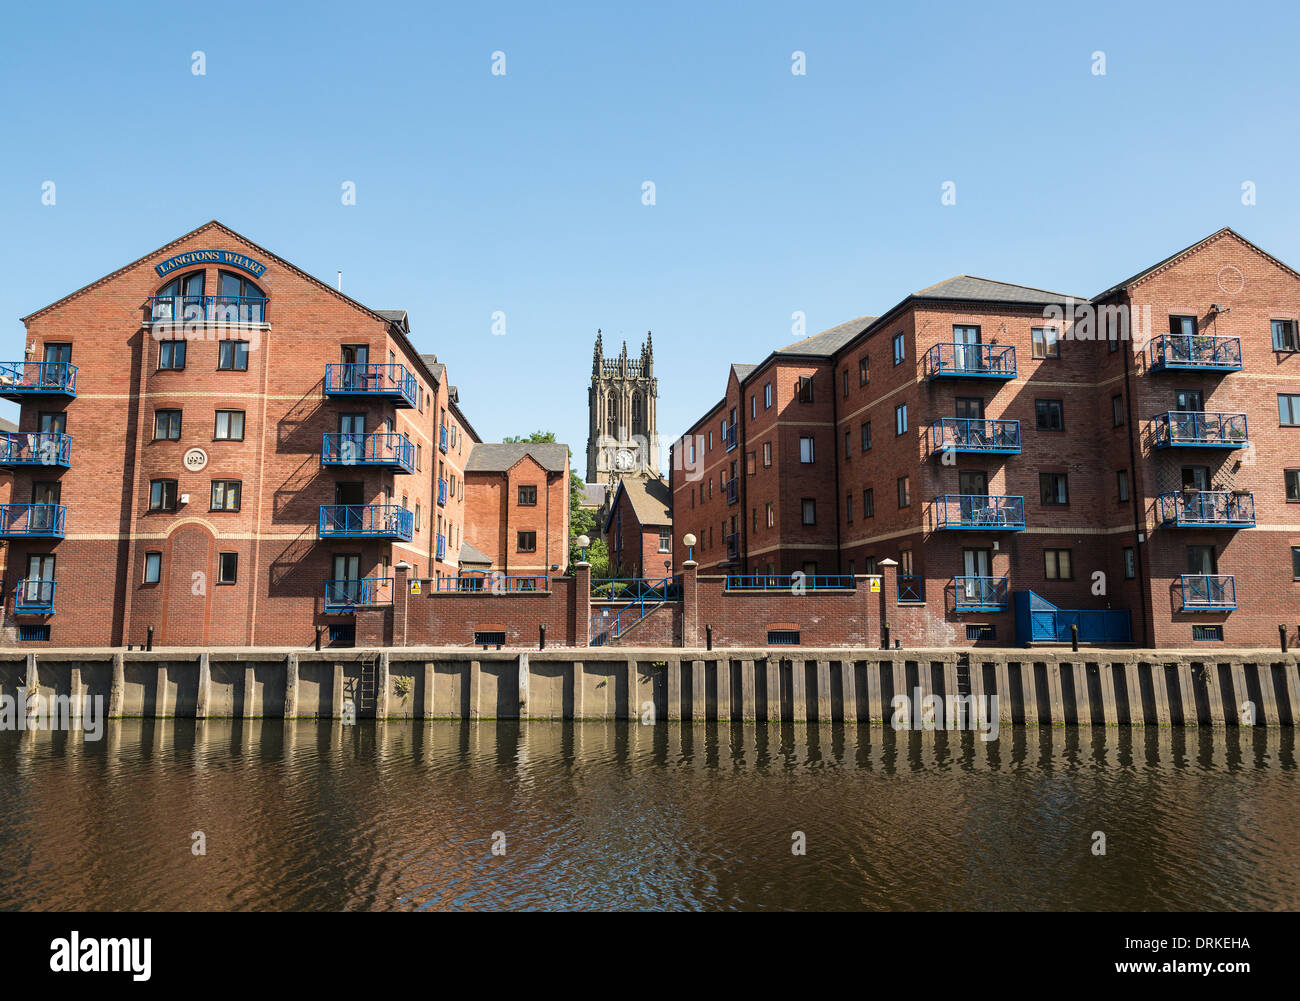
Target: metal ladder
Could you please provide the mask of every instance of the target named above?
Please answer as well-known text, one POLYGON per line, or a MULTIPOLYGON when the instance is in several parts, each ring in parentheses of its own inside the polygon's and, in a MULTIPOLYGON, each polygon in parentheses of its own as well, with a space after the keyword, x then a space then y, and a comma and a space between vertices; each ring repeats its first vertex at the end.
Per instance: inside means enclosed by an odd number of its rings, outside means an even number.
POLYGON ((376 707, 377 683, 377 664, 379 653, 365 653, 360 662, 361 668, 360 681, 357 696, 357 716, 373 715, 376 707))

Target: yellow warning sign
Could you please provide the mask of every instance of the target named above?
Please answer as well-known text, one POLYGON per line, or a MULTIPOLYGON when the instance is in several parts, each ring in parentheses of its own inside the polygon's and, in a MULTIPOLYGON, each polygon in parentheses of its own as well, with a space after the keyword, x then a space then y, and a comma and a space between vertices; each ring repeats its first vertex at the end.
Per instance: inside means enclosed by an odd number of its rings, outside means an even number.
POLYGON ((421 587, 419 579, 410 580, 410 594, 415 595, 421 594, 421 587))
POLYGON ((880 578, 872 578, 870 585, 870 592, 879 592, 881 588, 880 582, 880 578))

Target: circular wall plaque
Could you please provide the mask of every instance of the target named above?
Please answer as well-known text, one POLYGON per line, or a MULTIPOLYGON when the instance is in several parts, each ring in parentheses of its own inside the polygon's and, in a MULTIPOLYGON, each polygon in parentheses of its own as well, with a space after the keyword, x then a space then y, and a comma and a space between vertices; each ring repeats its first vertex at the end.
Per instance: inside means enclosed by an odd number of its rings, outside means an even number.
POLYGON ((183 459, 183 463, 186 470, 191 471, 200 471, 206 467, 208 460, 206 452, 199 448, 192 448, 185 453, 183 459))

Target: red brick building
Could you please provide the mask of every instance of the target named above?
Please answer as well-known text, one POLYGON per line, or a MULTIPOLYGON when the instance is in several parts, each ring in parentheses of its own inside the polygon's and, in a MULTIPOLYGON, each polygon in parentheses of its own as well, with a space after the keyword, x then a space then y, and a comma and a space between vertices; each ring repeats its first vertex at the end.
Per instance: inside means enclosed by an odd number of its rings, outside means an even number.
POLYGON ((475 548, 490 560, 492 569, 510 576, 543 576, 567 572, 569 544, 569 458, 567 445, 548 443, 497 443, 476 445, 466 468, 466 530, 475 548))
POLYGON ((657 477, 649 478, 630 476, 619 479, 611 506, 603 526, 603 534, 607 541, 612 575, 616 577, 633 577, 656 579, 673 576, 671 493, 667 482, 657 477))
POLYGON ((373 310, 214 221, 24 318, 27 330, 26 358, 0 364, 0 396, 22 404, 18 432, 3 432, 5 468, 12 472, 11 497, 0 509, 0 537, 7 541, 3 637, 8 642, 46 642, 61 646, 111 646, 152 641, 160 645, 304 645, 326 626, 336 642, 348 642, 356 609, 390 605, 395 565, 405 562, 415 578, 455 577, 468 532, 466 471, 479 441, 437 356, 416 351, 405 310, 373 310))
POLYGON ((911 640, 935 645, 1068 639, 1072 622, 1086 639, 1173 647, 1202 641, 1233 646, 1271 645, 1283 624, 1295 642, 1300 606, 1300 275, 1226 228, 1091 299, 962 275, 915 293, 878 317, 863 317, 773 352, 759 365, 732 365, 724 398, 673 445, 671 468, 678 562, 685 558, 682 536, 693 532, 701 573, 846 575, 875 573, 886 558, 897 562, 897 603, 926 609, 911 640))

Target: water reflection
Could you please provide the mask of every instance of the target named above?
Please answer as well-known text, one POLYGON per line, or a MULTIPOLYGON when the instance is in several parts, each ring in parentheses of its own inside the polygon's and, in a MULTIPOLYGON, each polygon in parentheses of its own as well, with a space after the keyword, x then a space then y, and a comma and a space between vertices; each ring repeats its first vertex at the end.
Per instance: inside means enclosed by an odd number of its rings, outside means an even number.
POLYGON ((621 723, 479 722, 333 724, 301 721, 111 721, 103 741, 87 743, 79 733, 0 733, 0 901, 8 908, 355 909, 538 908, 827 909, 1293 909, 1300 905, 1300 859, 1294 730, 1005 728, 988 743, 972 733, 902 733, 871 726, 706 724, 645 727, 621 723), (191 855, 191 833, 206 835, 207 856, 191 855), (1095 831, 1107 834, 1106 856, 1090 851, 1095 831), (797 830, 807 838, 807 856, 790 851, 797 830), (493 855, 494 836, 505 840, 505 855, 493 855))

